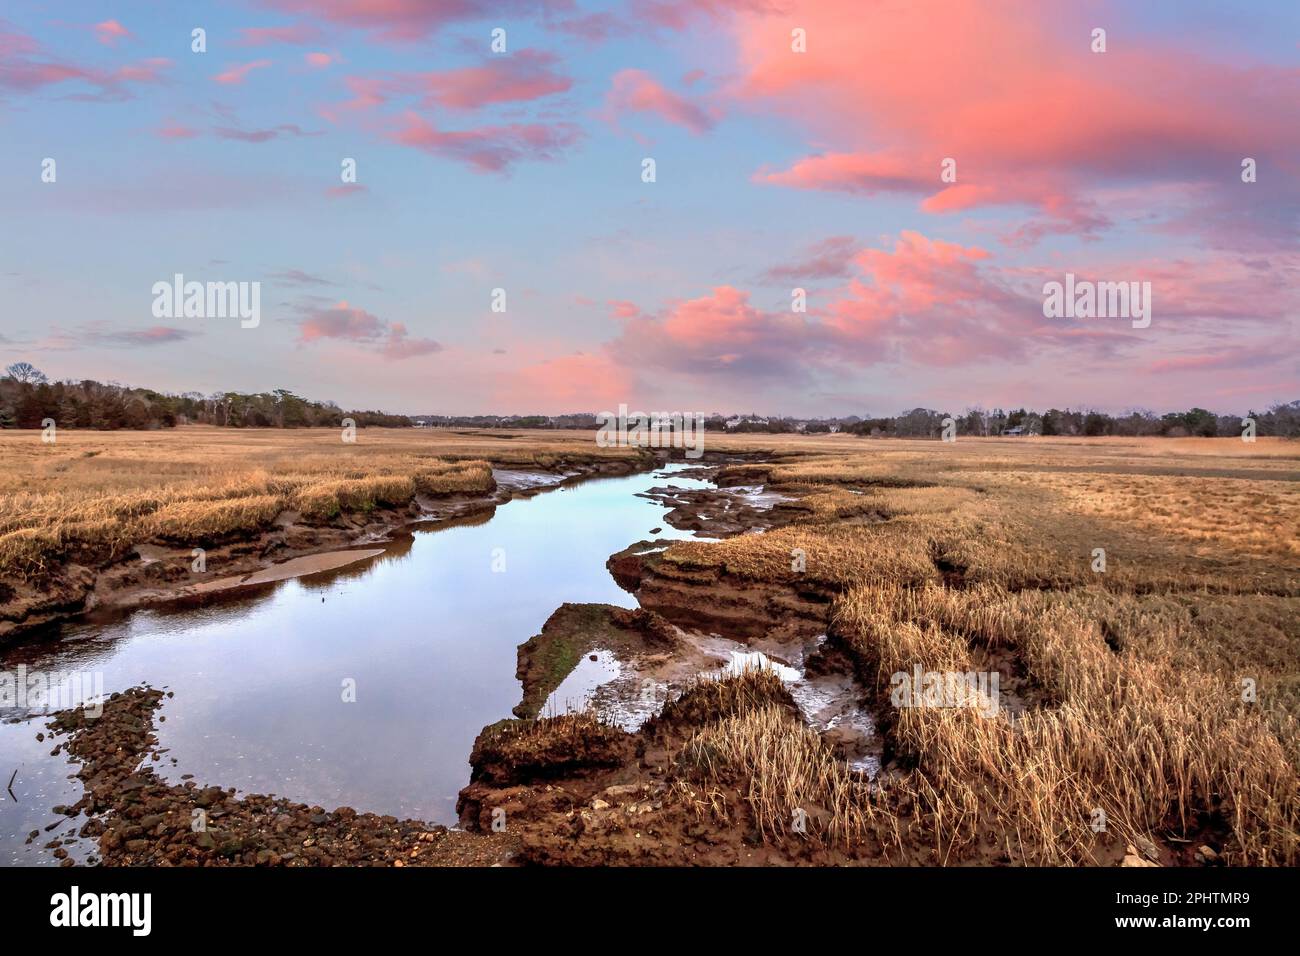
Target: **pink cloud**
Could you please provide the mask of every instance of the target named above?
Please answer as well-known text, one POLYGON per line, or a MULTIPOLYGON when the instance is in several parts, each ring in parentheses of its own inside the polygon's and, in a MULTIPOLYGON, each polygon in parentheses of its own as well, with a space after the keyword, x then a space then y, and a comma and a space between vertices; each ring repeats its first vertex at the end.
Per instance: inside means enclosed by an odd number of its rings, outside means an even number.
POLYGON ((34 351, 70 351, 89 348, 131 348, 160 346, 188 340, 201 334, 198 330, 168 326, 154 326, 136 329, 115 329, 102 320, 85 323, 73 329, 68 329, 58 325, 52 326, 47 334, 40 339, 24 343, 24 347, 34 351))
POLYGON ((134 98, 133 85, 162 83, 173 62, 165 58, 152 58, 111 69, 104 69, 64 62, 53 56, 31 37, 13 31, 0 22, 0 89, 21 93, 35 93, 50 87, 71 83, 95 88, 93 92, 80 91, 64 94, 66 99, 87 102, 118 102, 134 98))
POLYGON ((213 80, 217 83, 225 85, 235 85, 242 84, 249 73, 256 69, 264 68, 270 66, 272 61, 268 59, 260 59, 240 64, 229 65, 223 72, 214 76, 213 80))
POLYGON ((1300 150, 1300 128, 1285 120, 1300 97, 1300 70, 1262 65, 1240 68, 1158 40, 1114 45, 1103 55, 1088 50, 1090 21, 1037 0, 1013 0, 987 7, 954 0, 926 0, 884 8, 863 6, 855 0, 812 0, 799 6, 798 24, 808 32, 808 53, 790 52, 790 19, 741 8, 729 21, 739 46, 740 78, 731 91, 745 103, 775 105, 834 148, 808 156, 779 171, 761 170, 759 180, 792 187, 871 194, 880 191, 916 194, 927 212, 942 214, 996 205, 1028 205, 1038 218, 1009 238, 1029 243, 1052 231, 1092 235, 1109 223, 1096 204, 1095 189, 1109 182, 1212 182, 1225 189, 1241 186, 1236 175, 1244 143, 1260 155, 1294 157, 1300 150), (940 181, 940 164, 947 157, 957 161, 956 183, 940 181))
POLYGON ((175 140, 191 139, 200 135, 198 130, 173 121, 169 121, 161 127, 156 130, 156 134, 162 139, 175 140))
POLYGON ((401 128, 390 134, 389 139, 400 144, 464 163, 481 172, 504 172, 520 160, 554 160, 580 139, 580 131, 570 124, 519 123, 458 130, 440 130, 414 112, 408 111, 403 115, 401 128))
POLYGON ((852 236, 833 236, 816 243, 800 261, 772 266, 763 275, 769 281, 784 281, 801 282, 845 276, 857 250, 857 244, 852 236))
POLYGON ((213 132, 218 138, 253 143, 262 143, 284 137, 303 137, 314 136, 319 134, 304 130, 296 124, 282 124, 275 127, 262 129, 249 130, 227 127, 214 127, 213 132))
POLYGON ((477 66, 419 73, 395 73, 373 76, 347 76, 345 83, 353 97, 341 105, 343 109, 354 111, 375 110, 394 98, 415 97, 422 108, 442 107, 458 110, 471 110, 498 104, 528 102, 570 90, 573 80, 553 69, 557 59, 553 54, 524 50, 510 56, 485 61, 477 66))
POLYGON ((330 66, 336 59, 329 53, 316 51, 318 52, 310 52, 304 55, 305 61, 311 66, 317 68, 324 68, 330 66))
POLYGON ((616 318, 621 319, 631 319, 636 318, 642 315, 641 309, 635 303, 628 300, 611 300, 607 303, 611 310, 611 314, 616 318))
POLYGON ((360 308, 350 306, 346 300, 342 300, 334 306, 322 309, 307 309, 305 318, 299 324, 299 342, 307 343, 322 339, 341 339, 353 341, 370 341, 379 336, 385 324, 376 316, 360 308))
POLYGON ((241 28, 238 46, 253 47, 276 44, 301 45, 318 41, 323 35, 320 29, 308 24, 295 24, 286 26, 241 28))
POLYGON ((652 113, 667 121, 684 127, 697 134, 708 132, 715 124, 715 118, 702 108, 664 87, 647 72, 636 69, 625 69, 615 75, 605 101, 605 118, 614 123, 629 113, 652 113))
POLYGON ((367 346, 386 359, 398 360, 440 352, 444 346, 432 339, 411 337, 405 324, 398 322, 388 323, 364 309, 352 306, 344 299, 330 307, 323 307, 303 305, 297 308, 303 316, 299 324, 299 344, 308 344, 323 340, 338 340, 367 346))
POLYGON ((130 37, 132 34, 122 24, 115 20, 107 20, 94 25, 97 40, 102 44, 113 45, 119 40, 130 37))
POLYGON ((527 0, 262 0, 262 5, 285 13, 318 19, 339 27, 373 31, 379 39, 392 42, 407 43, 421 40, 449 25, 491 17, 501 18, 535 11, 535 4, 527 0))
POLYGON ((380 351, 385 358, 399 360, 443 351, 443 346, 435 340, 424 338, 410 338, 404 323, 394 322, 390 326, 380 351))
POLYGON ((425 102, 455 109, 475 109, 489 104, 530 101, 554 94, 568 91, 572 85, 572 80, 555 72, 553 66, 557 59, 553 54, 529 50, 524 50, 510 56, 490 61, 480 66, 422 74, 420 78, 425 89, 425 102))
POLYGON ((592 43, 601 43, 614 37, 627 35, 632 29, 628 22, 608 11, 600 11, 557 20, 548 20, 545 25, 547 29, 592 43))

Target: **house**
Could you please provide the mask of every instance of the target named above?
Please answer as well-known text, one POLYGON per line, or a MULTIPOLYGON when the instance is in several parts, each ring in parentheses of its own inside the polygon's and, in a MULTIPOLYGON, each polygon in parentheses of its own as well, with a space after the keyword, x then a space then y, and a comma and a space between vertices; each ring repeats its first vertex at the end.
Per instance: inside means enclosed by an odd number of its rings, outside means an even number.
POLYGON ((1013 427, 1003 429, 1001 433, 1004 436, 1021 436, 1025 433, 1023 426, 1015 426, 1013 427))

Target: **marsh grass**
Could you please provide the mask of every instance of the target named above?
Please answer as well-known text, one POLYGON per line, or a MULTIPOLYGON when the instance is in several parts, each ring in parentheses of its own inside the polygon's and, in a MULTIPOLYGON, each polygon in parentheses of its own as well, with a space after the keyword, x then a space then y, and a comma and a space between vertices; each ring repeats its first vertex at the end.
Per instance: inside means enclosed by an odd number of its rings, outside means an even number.
POLYGON ((589 434, 530 433, 505 442, 498 436, 410 430, 362 430, 355 444, 342 443, 338 430, 240 430, 193 426, 162 432, 60 432, 55 444, 42 443, 39 432, 0 432, 0 577, 32 577, 50 573, 71 559, 93 565, 118 559, 147 541, 197 545, 254 534, 269 527, 283 511, 297 512, 306 520, 325 524, 347 514, 365 514, 379 508, 404 508, 418 495, 487 494, 495 488, 491 463, 523 468, 556 468, 605 459, 636 457, 631 450, 598 448, 589 434))
POLYGON ((781 463, 727 468, 737 482, 760 479, 800 497, 795 524, 761 535, 745 535, 716 544, 675 543, 662 558, 670 572, 714 568, 744 580, 826 584, 836 591, 833 632, 877 703, 890 766, 878 791, 852 786, 841 761, 801 740, 801 726, 757 708, 700 731, 687 748, 688 764, 707 770, 715 808, 728 772, 738 772, 766 839, 785 840, 792 801, 826 808, 824 835, 844 845, 868 835, 885 847, 887 859, 941 863, 972 861, 1057 865, 1113 863, 1141 836, 1164 848, 1165 862, 1187 862, 1196 845, 1211 843, 1230 864, 1300 864, 1300 606, 1298 446, 1281 443, 1116 441, 905 443, 805 442, 806 458, 792 458, 799 443, 764 437, 781 463), (989 717, 970 707, 893 707, 890 677, 918 666, 927 671, 967 673, 994 666, 1028 698, 989 717), (790 557, 796 547, 806 553, 806 572, 793 572, 790 557), (1093 570, 1095 548, 1106 551, 1106 571, 1093 570), (1259 699, 1242 699, 1247 679, 1259 699), (1106 832, 1093 830, 1100 811, 1106 832))

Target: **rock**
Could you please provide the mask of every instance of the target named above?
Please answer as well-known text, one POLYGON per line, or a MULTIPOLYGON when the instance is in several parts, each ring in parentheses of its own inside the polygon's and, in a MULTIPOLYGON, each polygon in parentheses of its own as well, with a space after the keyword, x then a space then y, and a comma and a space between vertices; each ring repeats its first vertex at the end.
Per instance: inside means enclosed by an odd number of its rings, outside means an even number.
MULTIPOLYGON (((1126 846, 1126 854, 1122 860, 1120 866, 1123 867, 1154 867, 1159 865, 1138 855, 1138 850, 1132 843, 1126 846)), ((1145 841, 1149 844, 1150 841, 1145 841)))
POLYGON ((1137 851, 1148 860, 1158 863, 1159 859, 1159 854, 1158 850, 1152 841, 1143 836, 1137 836, 1135 840, 1137 851))
POLYGON ((608 809, 611 805, 606 801, 598 798, 593 800, 591 806, 593 810, 603 810, 608 809))
POLYGON ((1211 865, 1219 862, 1219 854, 1207 845, 1202 845, 1197 848, 1194 855, 1196 860, 1204 865, 1211 865))

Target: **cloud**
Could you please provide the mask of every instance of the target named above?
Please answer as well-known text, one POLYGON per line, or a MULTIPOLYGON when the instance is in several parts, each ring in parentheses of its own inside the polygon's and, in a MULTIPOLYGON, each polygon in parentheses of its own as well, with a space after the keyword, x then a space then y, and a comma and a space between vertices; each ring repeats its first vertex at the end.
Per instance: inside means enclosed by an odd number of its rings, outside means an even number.
POLYGON ((101 320, 82 324, 74 329, 66 329, 57 325, 51 327, 49 333, 39 340, 22 343, 24 347, 37 351, 70 351, 88 348, 129 348, 161 346, 189 340, 201 334, 199 330, 159 325, 136 329, 114 329, 101 320))
POLYGON ((269 278, 282 283, 300 286, 338 286, 337 282, 297 269, 288 269, 270 274, 269 278))
POLYGON ((376 110, 394 99, 415 97, 421 109, 439 107, 462 111, 509 103, 525 103, 568 91, 572 86, 572 80, 556 71, 557 57, 553 54, 530 50, 523 50, 508 56, 485 60, 478 65, 439 71, 394 73, 348 76, 344 82, 354 96, 339 107, 348 111, 376 110))
POLYGON ((1102 206, 1103 190, 1118 185, 1175 183, 1203 185, 1217 196, 1240 190, 1239 165, 1243 154, 1282 157, 1292 175, 1274 177, 1268 188, 1295 213, 1300 195, 1295 179, 1300 127, 1288 121, 1300 96, 1300 70, 1261 63, 1238 65, 1219 55, 1214 60, 1165 38, 1130 37, 1099 55, 1088 50, 1090 27, 1082 12, 1035 0, 1013 0, 989 6, 946 0, 864 7, 856 0, 812 0, 799 7, 799 25, 808 30, 808 53, 790 53, 790 19, 742 8, 726 21, 737 40, 740 67, 730 93, 749 107, 774 107, 804 127, 824 147, 778 170, 760 169, 757 180, 782 186, 870 195, 886 191, 917 196, 924 211, 940 215, 998 206, 1028 208, 1031 219, 1006 239, 1028 245, 1053 232, 1094 237, 1115 218, 1102 206), (957 182, 940 181, 941 161, 956 160, 957 182))
POLYGON ((1269 342, 1255 346, 1228 347, 1214 352, 1185 354, 1159 359, 1150 363, 1147 368, 1150 373, 1159 374, 1187 371, 1258 370, 1265 367, 1283 362, 1295 363, 1290 357, 1294 352, 1294 342, 1284 340, 1269 342))
POLYGON ((21 94, 30 94, 66 84, 94 87, 93 92, 77 91, 65 94, 64 99, 87 102, 120 102, 134 98, 133 86, 159 84, 165 80, 164 73, 173 65, 171 60, 164 58, 151 58, 110 69, 79 65, 56 58, 32 38, 15 30, 0 20, 0 90, 21 94))
POLYGON ((105 45, 113 45, 119 40, 133 36, 122 24, 115 20, 107 20, 94 25, 94 29, 98 42, 105 45))
POLYGON ((626 320, 623 332, 605 346, 610 357, 631 368, 649 369, 671 376, 718 378, 736 383, 793 385, 811 379, 818 372, 841 372, 885 363, 942 368, 1021 360, 1042 349, 1069 349, 1076 355, 1110 355, 1132 340, 1127 326, 1089 327, 1081 321, 1048 322, 1042 316, 1042 299, 1032 279, 993 267, 989 251, 903 231, 891 248, 851 248, 845 237, 834 237, 816 245, 809 266, 831 276, 847 270, 847 282, 812 297, 808 313, 793 313, 788 304, 769 310, 755 305, 749 292, 725 284, 695 298, 672 303, 655 315, 645 316, 630 303, 620 303, 616 316, 626 320))
POLYGON ((806 252, 806 258, 795 262, 772 266, 763 273, 763 279, 768 282, 805 281, 843 277, 847 275, 858 245, 855 239, 849 236, 832 236, 815 244, 806 252))
POLYGON ((329 53, 318 51, 304 53, 304 60, 308 65, 318 69, 328 67, 338 59, 329 53))
POLYGON ((516 163, 526 160, 554 160, 581 139, 581 131, 572 124, 515 123, 458 130, 440 130, 413 111, 407 111, 402 118, 402 126, 387 136, 391 141, 463 163, 480 172, 506 172, 516 163))
POLYGON ((264 27, 248 27, 239 29, 240 37, 235 46, 256 47, 276 44, 295 45, 303 45, 319 41, 324 36, 319 28, 309 24, 300 23, 286 26, 264 27))
POLYGON ((213 76, 214 82, 224 85, 237 85, 242 84, 250 72, 254 70, 269 67, 273 61, 266 59, 259 59, 239 64, 230 64, 223 72, 213 76))
POLYGON ((424 104, 462 110, 475 109, 492 104, 529 101, 570 90, 573 80, 556 72, 553 68, 558 58, 553 54, 525 49, 507 57, 490 60, 479 66, 420 74, 419 78, 424 87, 424 104))
POLYGON ((390 325, 387 335, 382 344, 381 353, 385 358, 398 360, 443 351, 443 346, 435 340, 424 338, 410 338, 404 324, 395 322, 390 325))
POLYGON ((624 69, 615 75, 605 99, 604 117, 615 126, 621 118, 633 113, 650 113, 699 135, 712 129, 716 121, 710 113, 683 97, 665 88, 646 71, 635 69, 624 69))
POLYGON ((533 13, 537 5, 531 0, 262 0, 262 6, 289 14, 320 20, 337 27, 369 31, 382 41, 406 44, 421 40, 450 25, 489 18, 508 20, 512 15, 533 13))
POLYGON ((261 143, 287 136, 292 137, 308 137, 322 135, 318 132, 309 132, 294 124, 282 124, 272 128, 256 130, 245 130, 227 127, 213 127, 213 133, 220 138, 252 143, 261 143))
POLYGON ((148 346, 169 344, 187 340, 198 335, 198 331, 166 326, 152 326, 147 328, 114 332, 106 332, 98 334, 94 337, 96 342, 102 344, 117 344, 125 346, 148 346))
POLYGON ((544 25, 548 30, 559 33, 594 44, 602 43, 612 38, 627 36, 632 30, 632 26, 625 20, 608 11, 599 11, 560 19, 547 19, 544 25))
POLYGON ((352 341, 371 341, 379 337, 385 326, 382 320, 363 309, 350 306, 345 299, 333 306, 326 308, 303 307, 304 316, 299 325, 299 343, 308 343, 321 339, 342 339, 352 341))
POLYGON ((443 346, 434 340, 426 338, 411 338, 404 323, 397 322, 389 323, 361 308, 352 306, 344 299, 333 305, 323 307, 312 304, 300 304, 297 309, 301 315, 298 340, 301 345, 324 340, 337 340, 365 345, 386 359, 398 360, 442 351, 443 346))
POLYGON ((170 119, 155 131, 158 137, 168 140, 180 140, 194 138, 201 134, 198 130, 184 125, 170 119))

